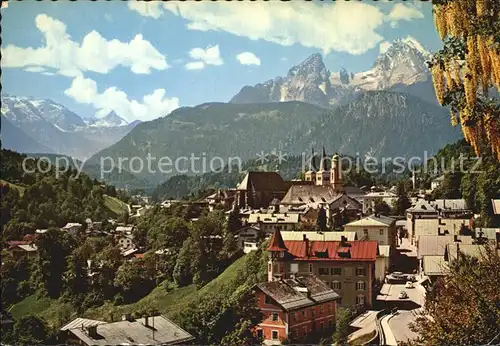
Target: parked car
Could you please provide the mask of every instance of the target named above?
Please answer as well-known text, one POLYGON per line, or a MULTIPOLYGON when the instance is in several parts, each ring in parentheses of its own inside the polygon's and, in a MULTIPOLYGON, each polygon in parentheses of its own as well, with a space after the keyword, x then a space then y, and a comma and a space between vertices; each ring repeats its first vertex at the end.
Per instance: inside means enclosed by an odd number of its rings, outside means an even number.
POLYGON ((407 281, 405 285, 405 288, 414 288, 414 286, 413 282, 409 281, 407 281))
POLYGON ((406 292, 405 291, 401 291, 398 296, 399 299, 404 299, 408 298, 408 296, 406 292))

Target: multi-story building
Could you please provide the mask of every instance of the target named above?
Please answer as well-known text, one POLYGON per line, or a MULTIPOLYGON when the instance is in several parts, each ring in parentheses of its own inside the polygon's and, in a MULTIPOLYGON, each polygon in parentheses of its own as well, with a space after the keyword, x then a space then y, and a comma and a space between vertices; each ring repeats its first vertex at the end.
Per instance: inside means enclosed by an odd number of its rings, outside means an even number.
POLYGON ((373 297, 373 284, 375 277, 375 266, 378 250, 377 241, 370 240, 362 241, 348 241, 343 237, 341 241, 311 241, 305 235, 301 241, 284 241, 280 231, 276 230, 273 234, 268 249, 269 254, 268 271, 268 282, 308 274, 312 274, 318 277, 341 296, 340 305, 344 307, 351 307, 357 305, 364 305, 371 306, 373 297))
POLYGON ((396 219, 378 214, 374 214, 372 215, 350 223, 349 223, 344 226, 344 230, 348 232, 356 232, 358 240, 376 240, 379 245, 389 245, 395 247, 397 243, 397 230, 395 224, 396 219))
POLYGON ((299 277, 257 284, 255 288, 257 303, 263 317, 262 321, 256 328, 257 335, 261 337, 266 344, 279 343, 286 339, 295 341, 306 338, 312 332, 319 334, 323 332, 332 332, 336 317, 338 294, 319 279, 313 275, 305 275, 299 277))

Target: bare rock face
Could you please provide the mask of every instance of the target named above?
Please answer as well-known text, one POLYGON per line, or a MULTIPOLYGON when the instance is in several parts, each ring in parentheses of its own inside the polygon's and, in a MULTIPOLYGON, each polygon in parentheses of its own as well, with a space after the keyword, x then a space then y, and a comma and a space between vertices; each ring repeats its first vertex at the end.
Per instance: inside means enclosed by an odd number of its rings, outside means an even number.
MULTIPOLYGON (((301 101, 325 107, 330 107, 346 103, 350 101, 363 91, 386 90, 396 90, 402 92, 407 92, 415 96, 432 95, 432 93, 422 93, 421 88, 431 88, 429 71, 425 63, 430 55, 419 42, 409 37, 402 39, 396 39, 385 52, 379 55, 370 70, 353 74, 342 68, 339 72, 331 73, 326 67, 320 54, 313 54, 301 63, 291 68, 286 77, 277 77, 264 83, 260 83, 254 86, 244 86, 239 93, 230 100, 231 103, 257 103, 295 101, 301 101), (413 94, 412 90, 418 90, 418 95, 413 94)), ((429 103, 434 100, 426 99, 429 103)))

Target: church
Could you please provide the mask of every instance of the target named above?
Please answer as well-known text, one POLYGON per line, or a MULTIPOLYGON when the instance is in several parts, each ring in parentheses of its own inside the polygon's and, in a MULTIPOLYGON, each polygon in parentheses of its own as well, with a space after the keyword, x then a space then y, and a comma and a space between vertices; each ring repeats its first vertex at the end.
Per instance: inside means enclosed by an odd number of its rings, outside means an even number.
POLYGON ((316 165, 316 156, 313 149, 308 171, 305 172, 305 181, 309 181, 318 186, 330 186, 337 192, 342 192, 344 189, 342 178, 342 170, 340 158, 338 154, 333 155, 330 163, 323 147, 319 170, 316 165))

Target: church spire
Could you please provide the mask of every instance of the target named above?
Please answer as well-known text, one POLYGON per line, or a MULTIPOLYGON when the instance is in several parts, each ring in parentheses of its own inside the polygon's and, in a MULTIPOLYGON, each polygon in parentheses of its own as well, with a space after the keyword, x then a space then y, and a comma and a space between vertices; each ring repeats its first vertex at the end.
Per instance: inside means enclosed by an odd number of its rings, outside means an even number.
POLYGON ((326 171, 326 154, 324 146, 323 145, 322 154, 322 155, 320 163, 320 171, 326 171))
POLYGON ((317 170, 316 161, 314 150, 313 146, 311 149, 311 157, 310 162, 309 171, 314 172, 317 170))

